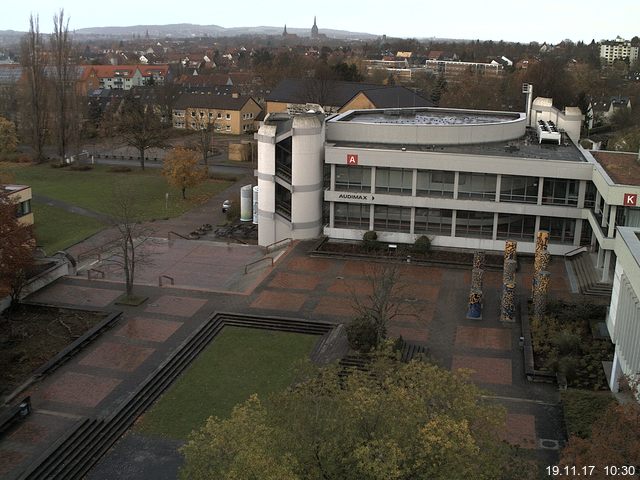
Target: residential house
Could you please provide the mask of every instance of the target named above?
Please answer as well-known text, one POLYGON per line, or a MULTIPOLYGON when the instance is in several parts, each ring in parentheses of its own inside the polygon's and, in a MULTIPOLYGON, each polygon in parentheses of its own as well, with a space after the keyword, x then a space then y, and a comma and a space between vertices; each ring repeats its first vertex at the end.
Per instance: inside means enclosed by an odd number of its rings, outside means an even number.
POLYGON ((282 81, 266 97, 266 113, 281 112, 301 112, 320 107, 327 113, 335 113, 344 110, 347 105, 358 105, 358 108, 386 108, 389 104, 396 107, 428 106, 432 103, 411 90, 401 86, 383 86, 376 84, 370 84, 353 82, 331 81, 324 82, 319 80, 311 79, 286 79, 282 81), (360 92, 375 91, 367 95, 358 95, 360 92))
POLYGON ((213 126, 214 132, 238 135, 255 131, 255 120, 262 110, 259 104, 251 97, 236 94, 228 95, 218 95, 207 93, 183 93, 176 100, 173 107, 173 128, 197 130, 213 126))
POLYGON ((617 96, 600 98, 591 101, 588 107, 588 111, 591 112, 591 117, 589 121, 589 128, 593 128, 594 125, 609 124, 611 120, 616 112, 625 109, 631 110, 632 107, 630 98, 625 96, 617 96))
POLYGON ((123 65, 119 66, 103 65, 91 66, 87 76, 91 79, 97 80, 99 88, 117 89, 128 90, 136 86, 153 85, 162 85, 168 74, 168 65, 141 65, 123 65))
POLYGON ((7 196, 9 200, 15 202, 16 206, 16 216, 21 224, 28 225, 34 225, 34 216, 31 207, 32 191, 30 186, 20 185, 10 185, 6 184, 4 185, 0 185, 0 193, 7 196))

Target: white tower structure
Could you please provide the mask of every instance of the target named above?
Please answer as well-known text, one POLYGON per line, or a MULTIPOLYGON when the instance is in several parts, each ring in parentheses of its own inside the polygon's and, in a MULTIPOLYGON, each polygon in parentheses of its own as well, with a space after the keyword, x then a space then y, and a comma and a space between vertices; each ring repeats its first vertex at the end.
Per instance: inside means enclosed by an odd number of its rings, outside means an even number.
POLYGON ((320 114, 303 114, 292 116, 285 114, 270 114, 258 131, 258 167, 257 172, 259 192, 258 203, 258 244, 264 246, 287 238, 298 239, 317 238, 322 232, 323 170, 325 130, 324 126, 324 116, 320 114))

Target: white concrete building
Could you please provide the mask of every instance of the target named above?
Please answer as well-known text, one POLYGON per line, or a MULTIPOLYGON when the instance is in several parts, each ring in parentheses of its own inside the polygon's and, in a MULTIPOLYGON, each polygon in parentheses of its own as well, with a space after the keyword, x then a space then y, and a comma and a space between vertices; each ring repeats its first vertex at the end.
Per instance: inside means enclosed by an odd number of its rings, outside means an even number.
POLYGON ((605 41, 600 44, 600 55, 602 62, 608 65, 612 65, 617 60, 629 59, 629 63, 632 64, 638 60, 639 52, 639 47, 635 46, 632 46, 630 42, 619 37, 618 37, 613 41, 605 41))
POLYGON ((610 336, 615 346, 615 351, 610 380, 610 387, 612 391, 618 391, 620 375, 634 376, 640 374, 640 232, 639 228, 619 227, 614 249, 617 257, 611 302, 607 318, 607 325, 610 336))
POLYGON ((640 190, 640 180, 621 181, 617 173, 628 168, 640 168, 625 157, 621 159, 606 152, 589 153, 576 144, 582 117, 569 109, 563 113, 537 100, 529 120, 523 113, 495 112, 430 108, 347 111, 324 120, 318 115, 289 116, 282 114, 268 116, 258 134, 258 181, 260 188, 259 244, 264 245, 286 238, 313 238, 323 234, 335 239, 360 240, 366 230, 375 230, 380 240, 395 243, 412 243, 421 235, 429 235, 434 246, 502 251, 506 239, 518 239, 520 252, 534 252, 534 233, 540 229, 550 230, 549 252, 559 256, 585 244, 598 252, 597 266, 603 268, 602 281, 610 281, 615 260, 614 247, 616 226, 640 226, 640 211, 637 200, 640 190), (535 126, 540 121, 557 130, 560 143, 540 143, 538 130, 527 126, 530 120, 535 126))

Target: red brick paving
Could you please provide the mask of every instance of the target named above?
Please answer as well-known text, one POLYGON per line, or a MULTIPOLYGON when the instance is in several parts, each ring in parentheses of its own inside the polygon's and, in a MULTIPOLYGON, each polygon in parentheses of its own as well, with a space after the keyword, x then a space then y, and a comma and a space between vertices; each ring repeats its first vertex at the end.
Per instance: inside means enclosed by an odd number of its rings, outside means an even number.
POLYGON ((123 294, 123 291, 87 287, 57 283, 35 294, 29 299, 37 302, 50 303, 64 303, 88 307, 105 307, 111 303, 117 298, 123 294))
POLYGON ((120 384, 121 380, 113 378, 83 374, 71 372, 67 372, 57 377, 54 383, 42 392, 42 398, 46 400, 76 405, 84 407, 96 407, 114 388, 120 384))
MULTIPOLYGON (((503 281, 503 276, 502 272, 489 271, 485 271, 483 277, 483 288, 499 289, 502 287, 503 281)), ((465 285, 470 285, 471 281, 471 269, 464 272, 464 278, 463 280, 465 285)))
POLYGON ((208 300, 196 298, 165 295, 150 303, 145 310, 144 312, 184 317, 191 317, 197 313, 207 302, 208 300))
POLYGON ((508 413, 506 417, 505 430, 503 433, 503 439, 513 445, 517 445, 523 448, 532 449, 536 448, 537 446, 535 423, 535 416, 528 414, 520 414, 508 413))
POLYGON ((351 296, 355 293, 357 295, 370 295, 372 292, 372 286, 371 281, 349 278, 342 279, 335 279, 327 290, 327 292, 351 296))
POLYGON ((353 318, 355 315, 355 311, 353 307, 353 302, 351 298, 339 297, 323 296, 318 303, 313 312, 314 315, 319 315, 336 316, 353 318))
POLYGON ((259 308, 292 311, 299 311, 307 298, 307 294, 288 293, 269 290, 265 290, 249 305, 254 308, 259 308))
POLYGON ((399 288, 401 298, 410 299, 414 299, 422 301, 433 302, 437 301, 440 290, 440 286, 411 283, 404 283, 399 288))
POLYGON ((349 276, 367 276, 370 271, 371 266, 367 262, 361 261, 355 261, 346 261, 342 268, 342 275, 349 276))
POLYGON ((443 269, 439 267, 408 265, 404 265, 400 272, 404 276, 406 281, 419 281, 422 283, 426 283, 440 285, 443 273, 443 269))
POLYGON ((455 345, 458 347, 467 347, 485 349, 503 350, 507 351, 511 350, 512 345, 511 338, 511 329, 462 326, 458 326, 456 332, 455 345))
POLYGON ((322 259, 316 258, 298 257, 293 259, 284 267, 290 270, 294 270, 303 271, 307 273, 320 272, 324 272, 328 270, 332 263, 322 259))
POLYGON ((164 342, 179 328, 184 324, 181 322, 138 317, 134 317, 127 321, 125 325, 116 332, 116 335, 131 338, 155 342, 164 342))
POLYGON ((391 337, 398 337, 402 336, 404 340, 421 343, 427 342, 428 336, 428 331, 424 328, 418 328, 406 327, 394 325, 390 325, 388 328, 388 335, 391 337))
POLYGON ((137 369, 156 349, 133 345, 129 345, 110 342, 105 342, 95 348, 79 362, 82 365, 131 372, 137 369))
POLYGON ((269 284, 269 287, 276 288, 310 290, 314 290, 317 286, 320 280, 318 276, 307 275, 283 272, 279 272, 269 284))
POLYGON ((453 355, 451 370, 462 369, 470 369, 475 371, 471 374, 471 378, 475 381, 482 383, 508 385, 512 385, 512 364, 511 359, 499 358, 493 358, 470 356, 465 356, 453 355))
POLYGON ((19 465, 26 457, 26 455, 20 452, 4 449, 0 449, 0 475, 4 475, 19 465))
POLYGON ((22 424, 8 437, 11 441, 25 443, 37 443, 43 440, 46 434, 46 430, 43 426, 32 422, 22 424))

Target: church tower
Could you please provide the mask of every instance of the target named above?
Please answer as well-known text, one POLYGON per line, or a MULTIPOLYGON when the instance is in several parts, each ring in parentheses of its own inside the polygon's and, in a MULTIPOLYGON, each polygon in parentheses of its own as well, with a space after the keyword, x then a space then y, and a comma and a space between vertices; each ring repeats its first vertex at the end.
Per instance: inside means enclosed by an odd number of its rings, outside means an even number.
POLYGON ((283 32, 282 35, 284 37, 286 37, 288 35, 287 31, 287 27, 285 23, 284 28, 283 32))
POLYGON ((311 29, 311 38, 317 38, 318 36, 318 29, 316 21, 316 16, 314 16, 314 23, 311 29))

